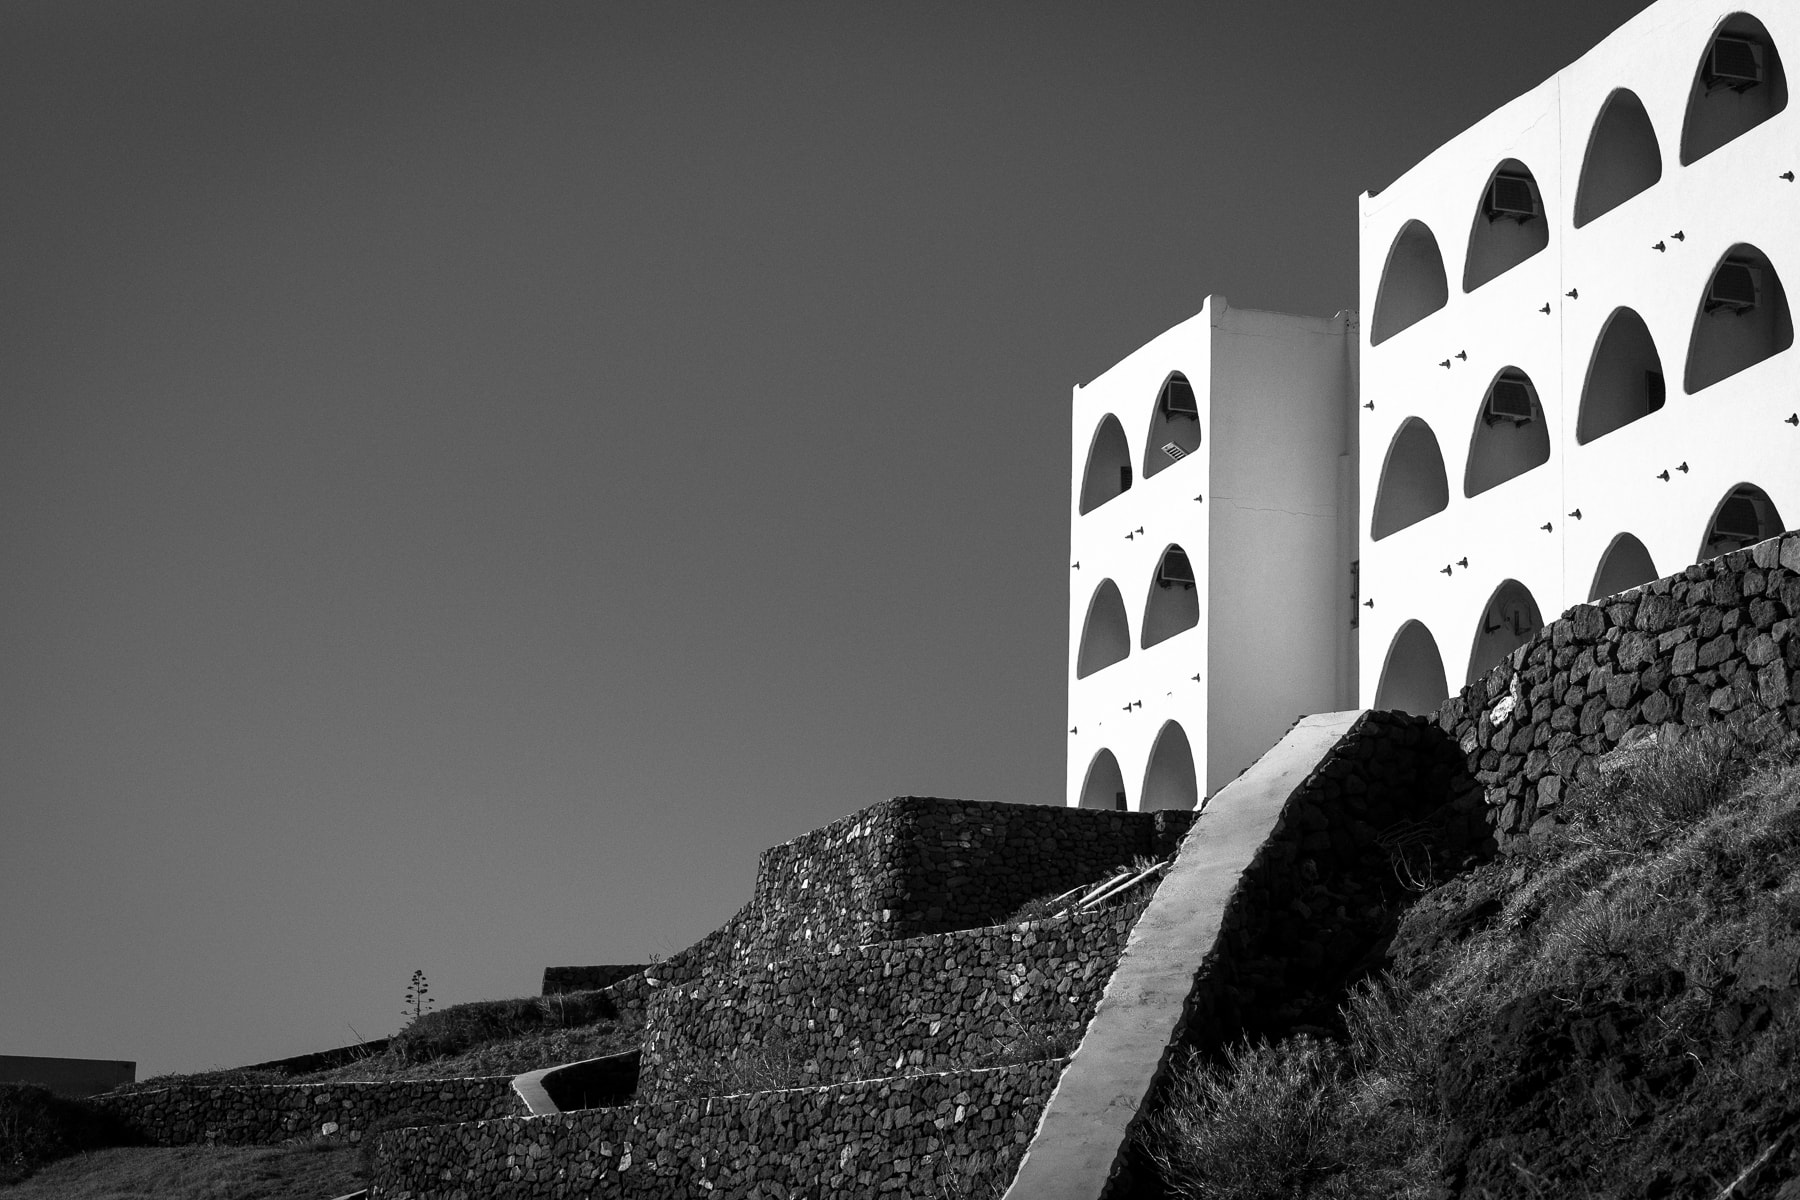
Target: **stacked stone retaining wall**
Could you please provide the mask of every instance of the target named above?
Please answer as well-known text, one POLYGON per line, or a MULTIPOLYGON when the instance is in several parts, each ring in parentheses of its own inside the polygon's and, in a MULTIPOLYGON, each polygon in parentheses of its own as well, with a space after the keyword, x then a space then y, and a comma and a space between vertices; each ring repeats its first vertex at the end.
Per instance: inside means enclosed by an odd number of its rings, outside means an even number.
POLYGON ((456 1126, 403 1129, 381 1134, 372 1200, 449 1200, 453 1197, 494 1197, 516 1200, 631 1198, 650 1200, 715 1200, 725 1197, 885 1198, 919 1200, 991 1194, 1009 1180, 1064 1063, 1058 1060, 993 1069, 873 1080, 836 1086, 654 1103, 456 1126))
POLYGON ((1193 822, 1194 813, 1169 811, 1139 813, 919 797, 895 797, 762 852, 752 899, 720 928, 645 971, 603 988, 625 1010, 639 1010, 657 988, 688 983, 735 969, 739 963, 993 925, 1028 901, 1102 878, 1114 867, 1141 858, 1170 858, 1193 822))
POLYGON ((1289 799, 1272 831, 1237 882, 1222 917, 1220 937, 1202 967, 1184 1023, 1183 1040, 1211 1054, 1245 1038, 1275 1038, 1308 1026, 1335 1028, 1350 984, 1381 965, 1400 913, 1425 886, 1492 850, 1481 787, 1471 778, 1457 746, 1427 718, 1373 710, 1362 714, 1289 799))
POLYGON ((463 1122, 522 1114, 528 1111, 511 1088, 511 1076, 431 1080, 412 1080, 281 1085, 224 1085, 184 1084, 109 1093, 92 1099, 91 1103, 116 1114, 151 1145, 168 1146, 192 1144, 267 1145, 298 1138, 337 1137, 358 1142, 364 1132, 388 1119, 410 1116, 422 1121, 463 1122))
POLYGON ((1577 605, 1438 710, 1437 723, 1456 740, 1486 792, 1490 821, 1504 851, 1522 845, 1531 832, 1555 824, 1567 787, 1594 772, 1596 759, 1638 730, 1718 726, 1747 743, 1769 743, 1800 727, 1800 534, 1791 533, 1689 568, 1683 573, 1590 605, 1577 605))
POLYGON ((649 1002, 643 1082, 648 1097, 690 1093, 696 1079, 731 1079, 774 1070, 793 1074, 795 1082, 822 1083, 870 1078, 911 1069, 941 1071, 1072 1052, 1113 970, 1133 924, 1153 891, 1152 879, 1136 885, 1116 907, 1011 925, 953 932, 754 964, 660 990, 649 1002))

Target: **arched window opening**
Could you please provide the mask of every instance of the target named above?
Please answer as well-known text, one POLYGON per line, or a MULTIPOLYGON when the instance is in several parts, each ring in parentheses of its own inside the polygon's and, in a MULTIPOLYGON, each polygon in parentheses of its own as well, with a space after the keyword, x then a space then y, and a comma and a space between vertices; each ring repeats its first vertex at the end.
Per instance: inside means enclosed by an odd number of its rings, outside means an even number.
POLYGON ((1084 473, 1078 513, 1085 514, 1121 494, 1132 486, 1132 470, 1127 441, 1121 424, 1114 415, 1108 414, 1101 422, 1093 437, 1084 473))
POLYGON ((1465 496, 1473 497, 1547 462, 1551 451, 1548 425, 1534 384, 1524 372, 1511 366, 1502 369, 1490 384, 1477 415, 1465 471, 1465 496))
POLYGON ((1381 710, 1397 710, 1416 715, 1430 715, 1448 698, 1447 679, 1437 643, 1427 627, 1417 620, 1408 620, 1395 635, 1383 666, 1373 708, 1381 710))
POLYGON ((1787 98, 1786 81, 1778 50, 1761 22, 1746 13, 1736 13, 1721 23, 1701 58, 1690 93, 1681 138, 1680 157, 1682 164, 1691 164, 1784 110, 1787 98))
POLYGON ((1615 89, 1606 100, 1592 130, 1583 163, 1574 207, 1573 222, 1577 229, 1658 183, 1662 172, 1660 148, 1655 132, 1641 99, 1629 89, 1615 89))
POLYGON ((1485 606, 1475 636, 1465 683, 1472 683, 1519 646, 1531 640, 1543 626, 1538 607, 1529 590, 1516 580, 1507 579, 1497 588, 1485 606))
POLYGON ((1519 160, 1509 159, 1502 161, 1487 181, 1475 214, 1466 253, 1463 292, 1472 291, 1546 248, 1549 232, 1540 192, 1531 171, 1519 160))
POLYGON ((1179 545, 1169 545, 1160 560, 1146 598, 1141 637, 1141 648, 1148 648, 1198 624, 1199 606, 1196 578, 1188 556, 1179 545))
POLYGON ((1103 748, 1095 755, 1090 764, 1080 797, 1079 808, 1125 811, 1128 807, 1122 773, 1116 758, 1110 750, 1103 748))
POLYGON ((1162 385, 1152 414, 1143 457, 1143 475, 1147 479, 1198 450, 1201 443, 1201 431, 1197 398, 1187 377, 1177 370, 1171 373, 1162 385))
POLYGON ((1576 430, 1577 443, 1585 444, 1664 407, 1666 388, 1661 361, 1653 339, 1641 317, 1631 308, 1618 308, 1608 317, 1590 360, 1582 395, 1576 430))
POLYGON ((1193 810, 1198 804, 1198 779, 1190 743, 1181 725, 1172 720, 1166 722, 1160 730, 1151 753, 1141 796, 1140 811, 1167 809, 1193 810))
POLYGON ((1389 252, 1378 289, 1370 336, 1370 345, 1377 345, 1444 306, 1448 298, 1447 280, 1438 244, 1431 230, 1420 221, 1411 220, 1402 228, 1389 252))
POLYGON ((1788 348, 1793 342, 1792 320, 1782 284, 1768 258, 1753 245, 1739 244, 1732 246, 1715 269, 1701 299, 1690 340, 1684 383, 1688 393, 1697 392, 1788 348))
POLYGON ((1588 597, 1589 602, 1617 595, 1660 577, 1647 549, 1641 541, 1629 533, 1621 533, 1615 537, 1601 557, 1588 597))
POLYGON ((1077 662, 1076 677, 1081 679, 1128 657, 1130 640, 1126 612, 1119 589, 1111 579, 1104 579, 1097 588, 1091 601, 1084 624, 1077 662))
POLYGON ((1785 528, 1781 517, 1767 494, 1760 488, 1748 483, 1740 483, 1727 494, 1714 512, 1708 524, 1697 561, 1704 561, 1757 543, 1782 533, 1785 528))
POLYGON ((1448 501, 1447 477, 1438 441, 1428 425, 1415 416, 1406 420, 1394 436, 1383 464, 1372 517, 1371 538, 1378 540, 1445 509, 1448 501))

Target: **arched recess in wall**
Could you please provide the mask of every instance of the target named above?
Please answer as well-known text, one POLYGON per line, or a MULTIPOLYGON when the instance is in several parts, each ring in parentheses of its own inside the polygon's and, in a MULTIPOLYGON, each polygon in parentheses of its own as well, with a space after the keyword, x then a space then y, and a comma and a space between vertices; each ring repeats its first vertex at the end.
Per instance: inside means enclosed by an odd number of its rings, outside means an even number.
POLYGON ((1465 472, 1464 493, 1471 498, 1549 461, 1550 441, 1548 426, 1535 385, 1522 370, 1509 366, 1497 373, 1485 392, 1475 420, 1465 472))
POLYGON ((1778 49, 1760 20, 1740 11, 1721 22, 1700 59, 1688 101, 1680 143, 1681 164, 1691 164, 1784 110, 1787 99, 1786 80, 1778 49))
POLYGON ((1201 431, 1197 399, 1191 384, 1183 373, 1175 371, 1167 377, 1160 388, 1151 417, 1143 455, 1143 475, 1147 479, 1198 450, 1201 444, 1201 431))
POLYGON ((1662 172, 1660 147, 1652 124, 1640 98, 1631 89, 1615 89, 1605 101, 1593 127, 1583 161, 1573 213, 1573 226, 1581 227, 1659 182, 1662 172))
POLYGON ((1740 483, 1727 492, 1710 517, 1696 561, 1713 558, 1773 537, 1785 530, 1783 519, 1766 493, 1754 484, 1740 483))
POLYGON ((1648 551, 1642 542, 1630 533, 1620 533, 1611 542, 1601 557, 1588 596, 1589 602, 1616 595, 1661 577, 1648 551))
POLYGON ((1150 756, 1140 803, 1140 811, 1167 809, 1193 810, 1198 804, 1198 779, 1191 747, 1185 731, 1178 722, 1171 720, 1164 723, 1157 737, 1150 756))
POLYGON ((1146 597, 1140 643, 1142 648, 1153 646, 1198 624, 1199 610, 1197 583, 1190 560, 1181 546, 1171 543, 1160 558, 1146 597))
POLYGON ((1398 710, 1417 715, 1432 714, 1448 697, 1447 678, 1437 643, 1427 627, 1417 620, 1408 620, 1396 634, 1390 645, 1382 670, 1373 707, 1380 710, 1398 710))
POLYGON ((1130 640, 1126 612, 1119 589, 1111 579, 1104 579, 1096 589, 1090 603, 1084 624, 1077 660, 1076 677, 1083 678, 1129 656, 1130 640))
POLYGON ((1504 159, 1490 176, 1477 203, 1466 254, 1462 291, 1470 292, 1545 249, 1548 243, 1549 229, 1536 179, 1522 161, 1516 159, 1504 159))
POLYGON ((1664 407, 1666 388, 1661 361, 1654 340, 1640 315, 1628 307, 1616 308, 1603 326, 1588 366, 1581 397, 1576 433, 1577 443, 1585 444, 1664 407))
POLYGON ((1125 787, 1120 766, 1111 750, 1102 748, 1091 760, 1080 796, 1080 807, 1086 809, 1123 810, 1127 808, 1125 787))
POLYGON ((1085 514, 1121 494, 1132 486, 1132 469, 1127 440, 1121 424, 1115 415, 1109 413, 1101 421, 1093 437, 1084 473, 1078 513, 1085 514))
POLYGON ((1378 540, 1445 509, 1448 501, 1447 477, 1439 443, 1429 426, 1421 418, 1413 417, 1406 420, 1395 434, 1383 463, 1371 522, 1371 538, 1378 540))
POLYGON ((1448 298, 1447 281, 1441 253, 1435 235, 1422 221, 1411 220, 1401 229, 1390 249, 1378 289, 1370 335, 1370 345, 1377 345, 1444 306, 1448 298))
POLYGON ((1465 683, 1473 683, 1515 649, 1533 638, 1543 626, 1537 603, 1528 589, 1517 580, 1507 579, 1498 586, 1484 607, 1476 630, 1465 683))
POLYGON ((1793 342, 1793 324, 1782 284, 1768 257, 1752 244, 1734 244, 1717 264, 1700 298, 1691 335, 1684 379, 1685 390, 1692 394, 1787 349, 1793 342))

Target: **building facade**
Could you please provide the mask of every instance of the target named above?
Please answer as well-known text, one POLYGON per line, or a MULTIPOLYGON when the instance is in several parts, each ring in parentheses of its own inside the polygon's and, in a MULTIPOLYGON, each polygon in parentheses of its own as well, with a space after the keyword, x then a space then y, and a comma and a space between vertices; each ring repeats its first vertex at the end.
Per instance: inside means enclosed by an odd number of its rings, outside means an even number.
POLYGON ((1782 531, 1800 512, 1800 364, 1785 285, 1800 269, 1800 117, 1789 111, 1782 51, 1800 47, 1800 0, 1743 10, 1705 0, 1661 0, 1575 63, 1442 146, 1387 188, 1361 197, 1359 322, 1235 312, 1218 299, 1075 393, 1072 469, 1068 803, 1182 808, 1217 789, 1272 744, 1295 715, 1353 704, 1425 712, 1486 671, 1558 613, 1782 531), (1336 368, 1319 346, 1340 339, 1336 368))
POLYGON ((1106 808, 1188 808, 1251 764, 1301 713, 1345 707, 1355 687, 1348 572, 1354 548, 1354 384, 1356 327, 1353 317, 1309 318, 1235 308, 1214 295, 1200 310, 1074 393, 1071 473, 1070 658, 1067 799, 1071 805, 1106 808))

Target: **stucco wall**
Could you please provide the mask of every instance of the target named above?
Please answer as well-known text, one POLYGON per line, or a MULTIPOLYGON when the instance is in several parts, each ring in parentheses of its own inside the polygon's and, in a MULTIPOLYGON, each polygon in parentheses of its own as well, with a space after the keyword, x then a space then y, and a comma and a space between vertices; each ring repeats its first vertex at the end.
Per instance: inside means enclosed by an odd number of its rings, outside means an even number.
POLYGON ((1593 770, 1593 761, 1637 729, 1721 726, 1747 741, 1764 741, 1800 727, 1800 534, 1790 534, 1695 566, 1597 605, 1578 605, 1442 707, 1436 723, 1456 740, 1486 792, 1491 824, 1504 846, 1513 844, 1540 822, 1555 823, 1565 787, 1593 770))
MULTIPOLYGON (((1428 630, 1445 672, 1441 699, 1493 664, 1478 635, 1494 623, 1488 601, 1506 579, 1523 583, 1545 618, 1593 597, 1596 578, 1616 538, 1631 534, 1647 548, 1656 575, 1677 571, 1701 557, 1701 541, 1719 503, 1741 481, 1761 486, 1789 526, 1800 522, 1800 428, 1788 423, 1800 394, 1800 354, 1790 348, 1709 385, 1687 390, 1686 366, 1697 337, 1746 332, 1760 317, 1703 316, 1700 305, 1713 270, 1732 245, 1747 242, 1765 253, 1790 294, 1800 278, 1800 227, 1793 221, 1795 105, 1685 166, 1679 152, 1691 88, 1715 29, 1735 6, 1710 0, 1663 0, 1636 16, 1580 60, 1449 141, 1380 193, 1363 197, 1361 223, 1362 392, 1360 566, 1363 599, 1360 698, 1379 707, 1384 663, 1409 620, 1428 630), (1536 388, 1550 442, 1546 462, 1476 495, 1466 495, 1465 478, 1487 388, 1502 367, 1523 369, 1536 388), (1660 410, 1581 442, 1583 392, 1607 370, 1594 356, 1621 308, 1640 315, 1659 357, 1667 399, 1660 410), (1640 100, 1656 143, 1647 160, 1661 176, 1636 195, 1576 226, 1576 199, 1598 120, 1622 88, 1640 100), (1486 181, 1508 159, 1528 168, 1541 196, 1545 249, 1465 292, 1465 262, 1475 235, 1495 228, 1481 213, 1486 181), (1391 453, 1403 459, 1396 437, 1415 418, 1431 428, 1441 452, 1448 497, 1444 510, 1377 540, 1370 529, 1391 453), (1412 221, 1433 232, 1447 284, 1447 303, 1408 327, 1378 341, 1379 308, 1412 221)), ((1773 4, 1755 10, 1784 59, 1800 59, 1800 8, 1773 4)), ((1642 391, 1642 371, 1633 367, 1626 383, 1642 391)))
POLYGON ((524 1113, 526 1108, 511 1089, 511 1076, 476 1078, 262 1086, 185 1084, 110 1093, 91 1098, 90 1103, 117 1114, 152 1145, 218 1144, 223 1145, 270 1145, 290 1138, 339 1137, 356 1142, 375 1122, 416 1112, 447 1121, 473 1121, 524 1113))
POLYGON ((761 1067, 773 1059, 811 1084, 867 1078, 913 1070, 941 1071, 1012 1061, 1047 1039, 1057 1039, 1064 1053, 1071 1051, 1113 969, 1132 923, 1153 891, 1149 880, 1124 897, 1120 905, 1088 913, 843 949, 826 955, 791 957, 711 977, 702 984, 660 989, 649 1001, 643 1084, 648 1097, 692 1093, 691 1076, 727 1076, 740 1058, 761 1067))
MULTIPOLYGON (((1301 317, 1231 307, 1212 295, 1197 315, 1167 331, 1073 393, 1071 447, 1067 803, 1080 806, 1092 764, 1105 751, 1117 764, 1127 803, 1133 810, 1170 806, 1206 796, 1254 762, 1300 712, 1340 707, 1352 693, 1348 564, 1354 541, 1346 505, 1355 491, 1343 454, 1353 450, 1354 319, 1301 317), (1144 646, 1159 561, 1171 544, 1183 548, 1198 580, 1196 625, 1144 646), (1148 475, 1160 452, 1150 436, 1160 389, 1171 371, 1181 371, 1192 384, 1199 411, 1199 448, 1148 475), (1124 607, 1130 655, 1084 676, 1078 672, 1092 598, 1105 579, 1117 585, 1124 607), (1134 479, 1132 489, 1081 513, 1093 439, 1110 416, 1123 426, 1134 479), (1172 721, 1186 735, 1196 776, 1183 793, 1157 771, 1157 742, 1172 721), (1282 628, 1278 651, 1246 630, 1282 628)), ((1089 799, 1109 805, 1114 797, 1104 788, 1089 799)))
POLYGON ((886 1079, 818 1088, 664 1102, 457 1126, 397 1130, 381 1136, 374 1200, 433 1200, 472 1196, 568 1200, 578 1197, 641 1197, 645 1200, 716 1200, 720 1197, 862 1198, 878 1194, 904 1200, 980 1194, 1008 1180, 1063 1063, 1059 1060, 979 1071, 886 1079))

